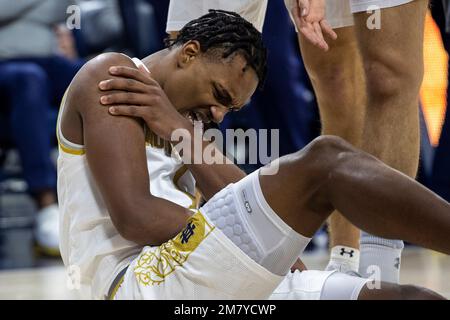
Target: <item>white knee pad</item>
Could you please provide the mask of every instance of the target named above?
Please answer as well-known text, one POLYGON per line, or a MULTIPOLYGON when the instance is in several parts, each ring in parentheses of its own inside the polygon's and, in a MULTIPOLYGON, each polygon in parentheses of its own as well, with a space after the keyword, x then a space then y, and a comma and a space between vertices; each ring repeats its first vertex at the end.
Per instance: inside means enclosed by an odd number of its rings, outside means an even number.
POLYGON ((259 182, 259 170, 234 184, 230 185, 218 193, 202 207, 201 211, 237 246, 252 259, 268 270, 278 275, 286 275, 296 260, 306 247, 310 239, 297 233, 280 218, 270 207, 263 195, 259 182))

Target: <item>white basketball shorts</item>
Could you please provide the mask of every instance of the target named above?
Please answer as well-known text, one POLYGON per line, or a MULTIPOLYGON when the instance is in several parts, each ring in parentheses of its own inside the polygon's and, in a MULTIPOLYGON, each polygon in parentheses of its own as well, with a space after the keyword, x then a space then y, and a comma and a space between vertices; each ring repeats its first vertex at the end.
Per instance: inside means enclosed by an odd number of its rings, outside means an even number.
POLYGON ((260 31, 262 31, 267 7, 267 0, 170 0, 166 31, 169 32, 181 30, 187 23, 207 13, 209 9, 218 9, 235 12, 239 14, 244 18, 251 23, 260 31))
MULTIPOLYGON (((262 31, 267 7, 267 0, 171 0, 169 8, 166 31, 169 32, 181 30, 188 22, 197 18, 207 13, 209 9, 218 9, 236 12, 250 22, 260 31, 262 31)), ((334 29, 354 25, 352 13, 364 12, 376 8, 383 9, 402 5, 410 2, 414 0, 327 0, 326 16, 328 21, 334 29)), ((285 0, 287 7, 291 7, 293 2, 298 0, 285 0)))
MULTIPOLYGON (((366 12, 370 12, 376 9, 382 9, 389 8, 405 4, 414 1, 412 0, 326 0, 326 16, 327 20, 334 29, 338 28, 351 26, 354 24, 353 13, 366 12)), ((285 0, 287 8, 290 8, 298 0, 285 0)))

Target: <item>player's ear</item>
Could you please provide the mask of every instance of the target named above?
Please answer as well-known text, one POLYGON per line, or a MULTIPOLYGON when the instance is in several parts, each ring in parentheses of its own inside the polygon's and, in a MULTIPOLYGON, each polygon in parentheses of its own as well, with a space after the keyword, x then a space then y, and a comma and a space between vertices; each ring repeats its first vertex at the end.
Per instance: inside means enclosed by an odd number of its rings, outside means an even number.
POLYGON ((182 68, 189 66, 200 54, 201 52, 200 44, 199 42, 195 40, 191 40, 191 41, 186 42, 183 46, 178 57, 178 66, 182 68))

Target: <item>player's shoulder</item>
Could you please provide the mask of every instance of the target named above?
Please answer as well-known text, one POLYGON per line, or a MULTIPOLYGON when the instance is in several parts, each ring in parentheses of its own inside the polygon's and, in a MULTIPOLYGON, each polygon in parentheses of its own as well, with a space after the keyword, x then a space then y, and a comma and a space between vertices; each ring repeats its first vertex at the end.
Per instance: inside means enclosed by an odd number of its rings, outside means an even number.
POLYGON ((109 68, 113 66, 126 66, 131 67, 135 66, 131 58, 124 54, 111 52, 112 53, 104 53, 97 56, 86 63, 80 71, 78 75, 81 78, 88 78, 84 80, 94 79, 97 80, 100 78, 104 78, 108 73, 109 68))
POLYGON ((120 66, 135 67, 135 65, 131 58, 121 53, 105 53, 97 56, 86 63, 79 71, 73 80, 70 86, 69 98, 74 97, 78 103, 78 104, 83 105, 87 103, 89 99, 97 99, 100 92, 98 89, 98 85, 100 81, 110 79, 109 69, 113 66, 120 66))
POLYGON ((133 65, 134 67, 134 64, 131 58, 124 54, 115 52, 111 52, 107 53, 104 53, 97 56, 89 61, 86 65, 86 67, 91 68, 104 68, 108 66, 115 65, 119 65, 128 66, 133 65))

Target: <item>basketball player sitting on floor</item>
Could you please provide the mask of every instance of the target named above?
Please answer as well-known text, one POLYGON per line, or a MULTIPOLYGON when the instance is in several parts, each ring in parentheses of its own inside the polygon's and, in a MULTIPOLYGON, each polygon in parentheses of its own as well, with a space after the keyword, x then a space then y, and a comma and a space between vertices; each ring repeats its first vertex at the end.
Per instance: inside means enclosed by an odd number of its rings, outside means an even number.
MULTIPOLYGON (((266 70, 266 53, 260 33, 249 23, 236 14, 219 11, 212 12, 186 25, 169 47, 140 61, 117 53, 104 54, 88 62, 74 79, 62 103, 58 125, 60 152, 58 163, 58 192, 61 211, 61 251, 65 266, 79 266, 82 286, 92 298, 135 299, 360 299, 442 298, 436 294, 422 288, 381 283, 381 288, 370 290, 368 280, 331 271, 288 272, 315 233, 335 208, 359 228, 380 236, 400 238, 419 245, 450 254, 450 204, 418 183, 336 137, 324 136, 314 141, 303 150, 277 160, 267 168, 247 176, 234 164, 193 164, 170 151, 175 143, 171 134, 178 128, 193 133, 195 121, 220 123, 228 111, 238 111, 250 98, 264 78, 266 70), (200 209, 196 203, 195 186, 207 202, 200 209), (277 174, 265 174, 277 167, 277 174)), ((186 159, 189 153, 185 150, 181 156, 186 159)), ((202 148, 212 148, 207 141, 202 148)))

